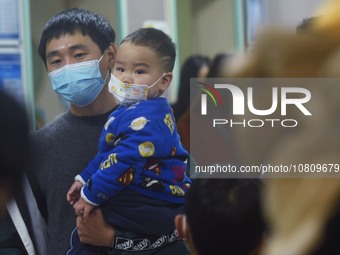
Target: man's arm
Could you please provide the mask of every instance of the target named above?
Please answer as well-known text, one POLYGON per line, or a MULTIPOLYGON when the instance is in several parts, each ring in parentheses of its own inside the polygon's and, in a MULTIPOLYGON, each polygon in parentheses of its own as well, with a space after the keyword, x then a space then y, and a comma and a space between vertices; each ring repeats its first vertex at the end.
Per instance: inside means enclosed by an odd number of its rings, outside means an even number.
POLYGON ((77 217, 77 225, 79 237, 81 242, 84 243, 93 245, 98 246, 112 247, 113 242, 114 238, 115 232, 114 228, 108 224, 105 220, 101 210, 102 209, 96 208, 89 214, 87 221, 85 222, 82 217, 77 217))

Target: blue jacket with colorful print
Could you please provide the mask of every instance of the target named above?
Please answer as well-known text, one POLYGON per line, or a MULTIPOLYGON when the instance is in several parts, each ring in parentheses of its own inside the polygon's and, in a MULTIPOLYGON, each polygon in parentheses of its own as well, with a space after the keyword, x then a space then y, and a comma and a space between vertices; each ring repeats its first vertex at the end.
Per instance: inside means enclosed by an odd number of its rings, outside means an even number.
POLYGON ((176 204, 184 204, 184 197, 191 182, 186 175, 188 152, 182 147, 171 108, 165 98, 160 97, 147 100, 128 106, 122 106, 111 114, 102 132, 99 143, 99 152, 77 179, 86 184, 82 190, 82 196, 89 204, 100 205, 109 198, 118 194, 121 190, 126 188, 137 192, 149 197, 176 204))

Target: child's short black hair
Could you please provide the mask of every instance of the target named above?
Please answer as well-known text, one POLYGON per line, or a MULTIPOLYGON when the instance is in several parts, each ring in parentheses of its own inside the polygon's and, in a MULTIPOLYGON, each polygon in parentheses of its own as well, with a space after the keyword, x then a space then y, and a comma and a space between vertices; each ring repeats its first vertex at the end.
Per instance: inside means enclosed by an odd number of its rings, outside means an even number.
POLYGON ((54 38, 58 38, 63 35, 68 34, 73 34, 78 31, 82 33, 84 36, 87 35, 97 44, 101 51, 103 53, 110 44, 115 42, 115 32, 109 23, 103 16, 96 13, 81 9, 75 8, 71 8, 63 11, 54 16, 48 21, 43 30, 38 49, 39 54, 46 67, 46 46, 49 41, 54 38))
POLYGON ((166 72, 171 72, 174 66, 176 55, 176 46, 168 35, 162 31, 154 28, 141 28, 125 37, 120 44, 127 42, 131 43, 137 46, 143 46, 148 47, 156 52, 159 57, 163 63, 166 72))

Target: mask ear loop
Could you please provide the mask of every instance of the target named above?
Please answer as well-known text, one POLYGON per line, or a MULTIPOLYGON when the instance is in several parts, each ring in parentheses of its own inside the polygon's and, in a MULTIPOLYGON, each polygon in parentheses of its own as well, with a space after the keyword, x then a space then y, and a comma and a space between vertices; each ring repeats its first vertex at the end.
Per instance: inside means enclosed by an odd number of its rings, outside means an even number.
POLYGON ((110 72, 111 74, 110 69, 109 70, 108 68, 107 73, 104 80, 106 84, 107 81, 107 77, 108 79, 110 72))
MULTIPOLYGON (((110 68, 108 68, 108 70, 104 80, 105 84, 107 81, 108 76, 111 72, 110 71, 110 68)), ((104 50, 104 52, 98 60, 98 63, 102 60, 105 54, 106 50, 104 50)))
POLYGON ((106 50, 104 50, 103 54, 101 56, 98 60, 99 63, 103 58, 105 54, 106 50))
MULTIPOLYGON (((162 73, 164 74, 153 84, 148 87, 148 90, 154 86, 164 77, 166 73, 162 73)), ((158 96, 160 92, 161 91, 157 91, 157 93, 151 98, 155 98, 158 97, 158 96)))

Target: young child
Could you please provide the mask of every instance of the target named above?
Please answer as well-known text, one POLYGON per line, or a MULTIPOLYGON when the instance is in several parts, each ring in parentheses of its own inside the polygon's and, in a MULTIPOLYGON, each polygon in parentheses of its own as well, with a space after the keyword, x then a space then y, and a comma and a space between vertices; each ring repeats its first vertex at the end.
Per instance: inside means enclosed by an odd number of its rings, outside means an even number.
MULTIPOLYGON (((95 207, 100 206, 108 223, 115 227, 116 234, 112 248, 111 254, 125 254, 125 252, 143 252, 137 254, 154 254, 159 250, 169 249, 172 254, 187 254, 183 241, 178 239, 174 223, 175 215, 183 211, 185 196, 191 182, 186 173, 188 152, 181 145, 171 108, 166 99, 161 96, 170 84, 173 76, 172 72, 176 55, 174 42, 163 32, 152 28, 141 28, 129 35, 122 41, 118 50, 113 73, 109 85, 109 90, 121 105, 116 111, 111 114, 102 132, 99 143, 99 152, 83 172, 75 177, 75 181, 67 194, 67 199, 74 208, 77 216, 81 216, 86 220, 89 214, 95 207)), ((81 244, 75 230, 72 235, 71 248, 68 254, 93 254, 102 250, 102 254, 107 254, 107 248, 93 246, 81 244)))

